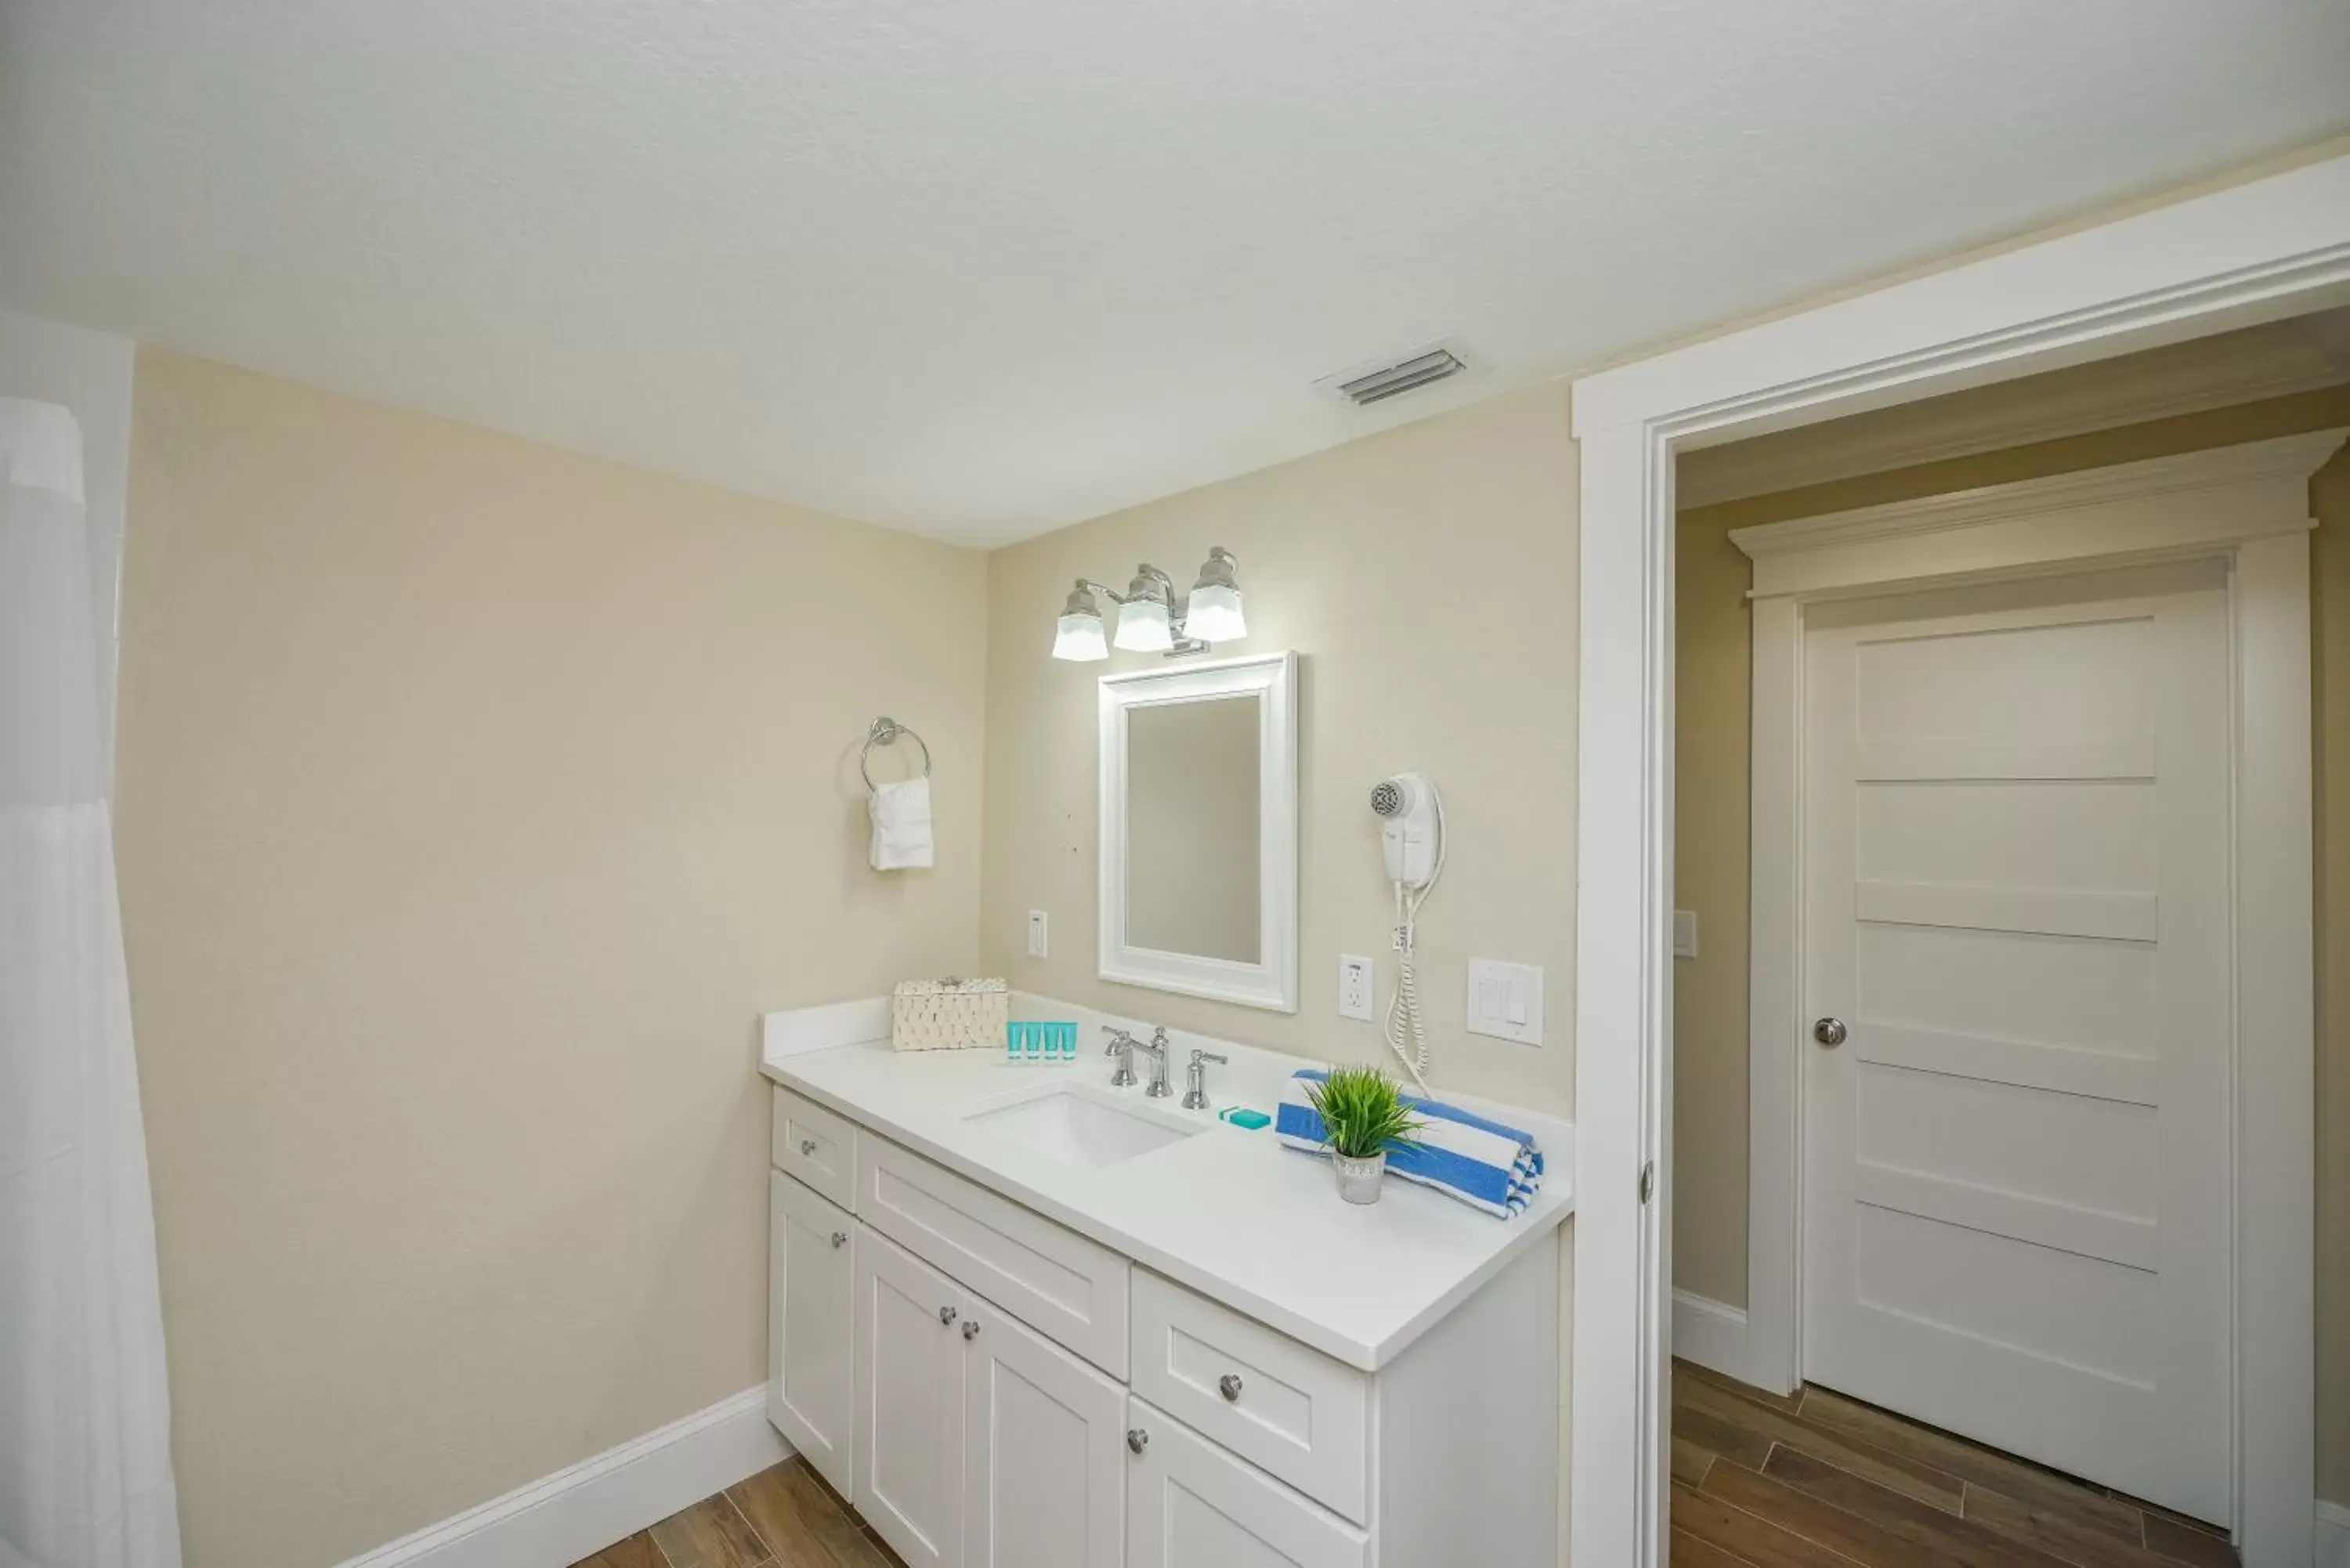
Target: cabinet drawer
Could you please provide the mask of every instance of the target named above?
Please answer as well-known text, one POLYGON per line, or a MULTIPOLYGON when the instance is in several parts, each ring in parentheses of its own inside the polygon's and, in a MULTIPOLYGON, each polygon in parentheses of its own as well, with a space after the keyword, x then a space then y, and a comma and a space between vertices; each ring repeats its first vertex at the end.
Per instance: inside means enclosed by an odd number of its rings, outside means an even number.
POLYGON ((860 1219, 999 1307, 1121 1380, 1127 1372, 1128 1262, 1120 1255, 869 1132, 857 1139, 857 1212, 860 1219))
POLYGON ((1364 1568, 1371 1557, 1366 1535, 1199 1436, 1137 1397, 1129 1402, 1127 1568, 1364 1568))
POLYGON ((1368 1482, 1368 1377, 1241 1314, 1142 1270, 1132 1281, 1132 1387, 1135 1394, 1358 1523, 1367 1521, 1368 1482))
POLYGON ((775 1092, 772 1144, 772 1163, 848 1211, 855 1212, 854 1124, 797 1094, 778 1087, 775 1092))

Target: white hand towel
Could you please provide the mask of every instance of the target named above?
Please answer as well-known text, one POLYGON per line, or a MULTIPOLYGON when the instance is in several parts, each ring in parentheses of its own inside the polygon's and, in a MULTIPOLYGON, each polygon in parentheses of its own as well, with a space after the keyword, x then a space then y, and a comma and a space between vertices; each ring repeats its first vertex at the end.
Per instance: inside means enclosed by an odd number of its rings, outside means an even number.
POLYGON ((933 866, 933 848, 930 784, 927 777, 878 784, 868 802, 873 828, 869 862, 878 871, 933 866))

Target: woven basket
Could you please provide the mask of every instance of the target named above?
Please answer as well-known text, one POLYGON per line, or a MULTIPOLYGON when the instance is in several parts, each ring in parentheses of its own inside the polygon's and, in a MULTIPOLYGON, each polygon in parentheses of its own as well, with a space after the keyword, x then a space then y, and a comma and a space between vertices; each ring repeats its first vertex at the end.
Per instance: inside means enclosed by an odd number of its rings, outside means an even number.
POLYGON ((898 1051, 989 1048, 1003 1048, 1008 1017, 1008 984, 1003 979, 950 979, 900 981, 892 996, 892 1046, 898 1051))

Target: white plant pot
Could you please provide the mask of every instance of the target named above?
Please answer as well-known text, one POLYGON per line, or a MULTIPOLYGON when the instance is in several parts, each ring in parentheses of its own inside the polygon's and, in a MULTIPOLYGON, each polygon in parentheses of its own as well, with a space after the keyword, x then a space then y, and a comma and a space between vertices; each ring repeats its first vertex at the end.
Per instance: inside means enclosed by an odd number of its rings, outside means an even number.
POLYGON ((1387 1157, 1384 1150, 1374 1156, 1362 1158, 1353 1158, 1333 1154, 1340 1197, 1350 1203, 1366 1205, 1375 1203, 1379 1199, 1387 1157))

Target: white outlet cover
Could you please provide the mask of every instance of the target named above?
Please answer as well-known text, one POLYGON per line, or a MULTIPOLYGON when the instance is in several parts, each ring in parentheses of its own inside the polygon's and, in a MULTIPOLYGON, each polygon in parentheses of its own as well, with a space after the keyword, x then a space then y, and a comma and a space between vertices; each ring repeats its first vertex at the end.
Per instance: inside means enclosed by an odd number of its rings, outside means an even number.
POLYGON ((1467 988, 1466 1027, 1469 1033, 1534 1046, 1543 1044, 1543 971, 1540 967, 1473 958, 1470 961, 1467 988))
POLYGON ((1695 959, 1698 955, 1698 932, 1696 914, 1692 911, 1676 909, 1673 918, 1673 949, 1675 957, 1695 959))
POLYGON ((1367 1022, 1374 1019, 1375 971, 1372 959, 1357 955, 1341 955, 1339 961, 1338 1011, 1342 1017, 1367 1022))
POLYGON ((1048 919, 1046 911, 1031 909, 1028 913, 1026 948, 1028 956, 1035 958, 1048 957, 1048 919))

